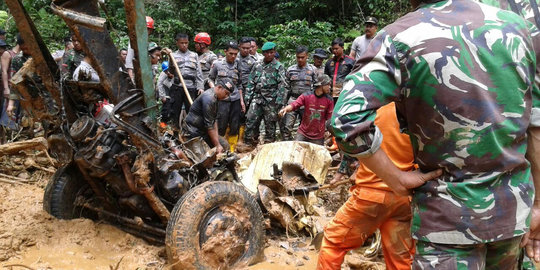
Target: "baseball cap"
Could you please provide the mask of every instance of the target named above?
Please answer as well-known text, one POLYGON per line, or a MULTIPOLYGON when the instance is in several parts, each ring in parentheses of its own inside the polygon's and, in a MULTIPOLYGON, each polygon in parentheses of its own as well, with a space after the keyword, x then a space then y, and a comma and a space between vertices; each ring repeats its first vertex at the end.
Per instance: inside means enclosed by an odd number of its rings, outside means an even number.
POLYGON ((5 30, 0 28, 0 35, 5 35, 6 33, 6 31, 5 30))
POLYGON ((325 59, 329 56, 328 55, 324 49, 320 48, 316 48, 314 51, 313 57, 314 56, 325 59))
POLYGON ((7 42, 6 44, 5 40, 0 39, 0 47, 7 47, 7 42))
POLYGON ((331 80, 329 76, 325 74, 324 74, 317 76, 317 80, 314 84, 314 87, 329 85, 331 84, 331 80))
POLYGON ((365 24, 370 23, 376 25, 378 24, 378 20, 375 17, 369 16, 366 19, 365 24))
POLYGON ((216 85, 219 85, 226 89, 230 93, 234 91, 234 85, 231 79, 226 77, 222 78, 219 78, 216 83, 216 85))

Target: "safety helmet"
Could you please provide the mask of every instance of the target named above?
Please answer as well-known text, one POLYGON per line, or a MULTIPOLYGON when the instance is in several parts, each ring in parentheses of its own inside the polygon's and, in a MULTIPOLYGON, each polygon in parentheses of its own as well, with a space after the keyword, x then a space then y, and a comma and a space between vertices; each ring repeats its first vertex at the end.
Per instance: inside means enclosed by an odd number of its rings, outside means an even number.
POLYGON ((167 61, 163 61, 162 64, 162 71, 164 71, 164 72, 168 70, 169 68, 169 62, 167 61))
POLYGON ((199 43, 203 43, 209 46, 211 43, 211 39, 209 34, 205 32, 201 32, 196 35, 194 39, 194 42, 199 43))
POLYGON ((161 47, 157 45, 158 44, 154 42, 150 42, 148 46, 148 52, 151 52, 156 49, 161 50, 161 47))
POLYGON ((146 24, 147 28, 154 29, 154 22, 153 18, 149 17, 151 16, 146 16, 146 24))

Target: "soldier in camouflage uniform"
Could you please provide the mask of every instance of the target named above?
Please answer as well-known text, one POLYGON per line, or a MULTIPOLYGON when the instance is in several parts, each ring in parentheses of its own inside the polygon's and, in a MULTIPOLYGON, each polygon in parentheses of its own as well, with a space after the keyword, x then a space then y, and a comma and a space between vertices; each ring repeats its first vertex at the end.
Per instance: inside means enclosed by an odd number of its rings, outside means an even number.
POLYGON ((75 34, 72 35, 73 48, 65 53, 62 58, 61 65, 61 71, 62 77, 70 80, 73 76, 73 73, 77 67, 78 67, 85 56, 82 47, 75 34))
POLYGON ((238 50, 238 45, 234 40, 227 43, 225 51, 225 58, 221 60, 215 61, 209 75, 209 85, 213 88, 216 81, 221 78, 229 78, 233 85, 233 90, 230 96, 227 98, 218 102, 218 114, 217 118, 218 122, 218 132, 220 136, 225 136, 228 127, 229 128, 228 137, 228 142, 233 152, 238 139, 240 118, 243 113, 242 108, 245 108, 242 95, 243 90, 242 85, 241 76, 239 68, 239 61, 237 61, 238 50))
POLYGON ((213 64, 217 59, 216 54, 209 49, 211 42, 211 37, 206 32, 201 32, 196 35, 194 39, 195 45, 195 49, 199 57, 199 64, 201 68, 202 73, 202 77, 205 85, 204 89, 212 87, 208 83, 208 78, 211 68, 213 64))
MULTIPOLYGON (((2 117, 0 121, 0 125, 12 129, 16 129, 16 121, 12 121, 19 118, 20 104, 19 105, 20 96, 14 88, 10 88, 10 91, 5 111, 6 113, 2 117)), ((11 59, 10 70, 10 77, 17 73, 17 71, 21 69, 26 61, 31 58, 30 52, 27 47, 21 44, 21 48, 22 54, 18 54, 11 59)))
MULTIPOLYGON (((203 83, 202 72, 199 63, 198 55, 194 52, 188 50, 189 40, 187 35, 182 33, 176 34, 176 42, 179 49, 172 54, 178 66, 192 100, 194 100, 199 94, 203 92, 203 83)), ((171 101, 171 107, 173 110, 171 113, 171 118, 173 122, 173 125, 177 125, 182 106, 183 105, 186 111, 189 112, 190 105, 175 69, 171 70, 175 73, 175 81, 170 89, 171 101)))
MULTIPOLYGON (((538 149, 540 133, 540 93, 535 83, 535 72, 539 66, 535 55, 540 55, 540 36, 537 28, 516 14, 472 1, 465 0, 423 1, 418 8, 380 31, 358 63, 358 70, 348 77, 334 111, 331 129, 342 151, 356 157, 378 175, 398 194, 407 194, 414 188, 412 205, 413 217, 411 230, 417 246, 413 269, 515 269, 518 260, 520 242, 531 224, 531 235, 524 238, 525 242, 533 243, 538 248, 539 241, 540 207, 538 203, 533 204, 536 183, 540 181, 538 149), (395 100, 401 127, 409 134, 420 171, 409 173, 399 171, 379 147, 383 138, 373 122, 377 108, 395 100), (525 157, 525 152, 533 165, 533 176, 531 179, 531 165, 525 157), (527 147, 527 132, 531 144, 527 147)), ((540 261, 540 250, 536 250, 536 259, 540 261)))
MULTIPOLYGON (((244 89, 243 94, 244 105, 242 108, 242 112, 240 120, 239 139, 240 142, 243 141, 246 119, 245 115, 250 104, 246 102, 245 96, 250 74, 253 68, 257 61, 256 57, 250 54, 251 48, 251 39, 248 37, 244 37, 240 39, 239 46, 240 51, 237 60, 239 63, 239 68, 241 75, 242 89, 244 89)), ((258 134, 255 136, 258 137, 258 134)))
POLYGON ((259 139, 255 137, 256 131, 259 127, 264 116, 265 132, 264 143, 270 143, 275 141, 277 116, 278 110, 284 106, 286 90, 285 73, 283 65, 274 59, 276 43, 270 42, 266 42, 262 48, 264 56, 263 61, 257 63, 252 71, 246 91, 246 103, 250 104, 246 118, 247 120, 246 131, 244 141, 248 146, 255 146, 259 139))
MULTIPOLYGON (((299 46, 296 50, 296 54, 297 64, 288 68, 285 74, 286 82, 288 87, 286 96, 287 104, 291 104, 302 94, 313 90, 313 85, 316 81, 317 77, 316 73, 316 69, 312 64, 307 64, 307 60, 309 56, 307 47, 303 46, 299 46)), ((289 141, 293 140, 292 134, 296 120, 302 118, 303 108, 292 111, 285 114, 283 118, 281 118, 280 125, 280 129, 283 140, 289 141)))
MULTIPOLYGON (((538 0, 534 1, 516 0, 480 0, 480 2, 487 4, 507 10, 512 11, 520 15, 536 26, 538 29, 540 26, 540 12, 536 17, 534 14, 534 10, 538 10, 538 0)), ((537 269, 529 256, 524 256, 521 268, 522 270, 529 269, 537 269)), ((538 72, 536 82, 540 81, 538 78, 538 72)))

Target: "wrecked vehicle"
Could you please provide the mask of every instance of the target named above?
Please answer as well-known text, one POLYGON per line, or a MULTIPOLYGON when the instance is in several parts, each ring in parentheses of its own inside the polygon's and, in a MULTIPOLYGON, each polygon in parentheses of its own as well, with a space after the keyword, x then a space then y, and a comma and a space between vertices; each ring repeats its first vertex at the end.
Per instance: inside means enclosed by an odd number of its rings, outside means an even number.
POLYGON ((161 132, 157 127, 153 80, 147 52, 148 41, 143 0, 124 0, 131 45, 136 54, 135 72, 137 80, 133 83, 126 72, 121 71, 117 50, 109 34, 106 20, 99 16, 100 2, 83 0, 55 0, 51 5, 52 10, 63 19, 82 45, 83 51, 100 78, 100 82, 71 81, 61 78, 58 68, 20 0, 5 0, 22 36, 33 56, 12 79, 13 88, 19 92, 22 106, 28 115, 43 123, 50 154, 62 164, 47 185, 43 201, 44 209, 56 218, 69 219, 83 217, 108 221, 124 230, 153 242, 166 243, 167 254, 173 267, 179 269, 216 269, 222 267, 237 267, 252 264, 262 257, 264 245, 264 218, 260 207, 252 193, 242 186, 235 169, 236 157, 232 154, 218 157, 201 139, 196 138, 186 142, 172 132, 161 132))
POLYGON ((322 146, 305 142, 291 141, 283 141, 259 146, 256 154, 251 161, 243 159, 239 161, 241 165, 239 174, 242 183, 251 193, 255 194, 261 204, 264 211, 271 221, 285 230, 287 235, 307 235, 313 237, 323 232, 323 226, 326 222, 324 213, 314 207, 318 200, 312 191, 318 190, 325 181, 332 159, 328 151, 322 146))

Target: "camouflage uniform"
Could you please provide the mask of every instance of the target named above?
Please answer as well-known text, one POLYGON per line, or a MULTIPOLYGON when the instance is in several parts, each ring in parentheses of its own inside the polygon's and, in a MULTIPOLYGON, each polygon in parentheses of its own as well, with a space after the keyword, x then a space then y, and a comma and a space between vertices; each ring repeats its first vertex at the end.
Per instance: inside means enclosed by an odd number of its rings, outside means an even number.
MULTIPOLYGON (((286 82, 288 87, 287 96, 288 100, 287 104, 291 104, 303 93, 313 90, 313 85, 316 81, 317 77, 316 72, 316 68, 312 64, 307 64, 302 69, 298 65, 294 65, 288 68, 285 74, 286 82)), ((283 139, 288 141, 293 140, 292 132, 297 118, 301 120, 303 112, 303 106, 300 110, 296 110, 288 113, 280 120, 280 129, 283 139)))
POLYGON ((274 142, 275 138, 277 115, 278 110, 285 105, 286 84, 285 79, 285 71, 283 65, 278 61, 274 59, 270 63, 258 62, 254 67, 250 75, 249 82, 247 86, 245 98, 246 103, 250 105, 246 118, 246 131, 244 141, 248 144, 254 145, 255 135, 264 116, 265 127, 265 143, 274 142))
MULTIPOLYGON (((505 0, 480 0, 480 2, 503 9, 515 12, 532 23, 538 28, 540 27, 540 17, 535 17, 534 14, 532 6, 531 8, 532 1, 518 0, 514 0, 515 5, 508 3, 511 1, 505 0)), ((525 254, 523 254, 523 261, 521 266, 521 270, 529 269, 536 269, 536 268, 531 258, 530 258, 525 254)), ((540 81, 538 78, 538 72, 536 82, 540 81)), ((500 264, 504 265, 504 261, 500 264)), ((538 0, 536 0, 537 4, 538 7, 538 0)))
MULTIPOLYGON (((395 100, 401 126, 410 135, 416 162, 422 171, 443 170, 443 174, 435 181, 429 181, 415 190, 412 203, 413 211, 412 233, 421 245, 427 242, 451 246, 449 250, 480 245, 492 252, 490 248, 518 238, 527 231, 534 190, 530 175, 530 166, 524 156, 527 148, 526 133, 529 126, 540 126, 540 93, 534 82, 537 65, 534 48, 540 48, 540 36, 536 27, 515 14, 472 1, 462 0, 448 0, 422 6, 379 32, 360 61, 358 71, 349 76, 334 111, 331 128, 341 149, 352 156, 369 156, 377 150, 383 138, 373 122, 376 109, 395 100)), ((424 260, 434 264, 439 250, 428 248, 425 253, 420 249, 415 260, 424 267, 431 268, 424 260)))
POLYGON ((236 59, 234 63, 230 64, 224 59, 215 62, 209 74, 209 79, 215 83, 218 78, 230 78, 234 85, 234 90, 229 97, 218 102, 218 114, 217 118, 218 122, 219 135, 224 136, 228 127, 230 127, 229 135, 237 135, 239 130, 241 109, 240 98, 240 91, 242 91, 242 86, 241 75, 239 69, 239 63, 236 59))
POLYGON ((215 53, 211 51, 208 51, 198 56, 201 70, 202 74, 202 78, 205 84, 204 90, 205 89, 209 88, 207 87, 206 87, 209 74, 211 69, 214 62, 218 59, 215 53))
MULTIPOLYGON (((19 119, 20 107, 19 101, 20 99, 20 95, 15 87, 10 87, 10 93, 8 99, 5 99, 2 105, 1 112, 0 125, 1 126, 14 130, 18 129, 17 125, 17 121, 13 121, 7 114, 6 110, 8 105, 9 99, 14 100, 15 100, 14 106, 15 108, 15 118, 19 119)), ((26 61, 32 57, 29 55, 25 55, 21 53, 14 56, 11 60, 9 71, 9 77, 12 78, 23 66, 26 61)), ((29 87, 28 92, 36 96, 38 93, 32 83, 32 88, 29 87)), ((5 138, 0 138, 1 141, 5 138)), ((40 81, 42 79, 36 78, 40 81)))
POLYGON ((64 78, 70 79, 73 77, 73 73, 78 66, 79 66, 81 62, 84 58, 83 51, 77 51, 73 49, 72 49, 64 53, 64 54, 62 58, 61 73, 64 78))
MULTIPOLYGON (((239 54, 237 58, 237 61, 239 61, 239 69, 241 74, 241 78, 242 84, 243 89, 247 89, 247 86, 249 81, 249 77, 254 66, 257 62, 257 60, 253 55, 249 54, 245 57, 243 57, 239 54)), ((246 91, 243 92, 244 101, 245 101, 245 97, 246 91)), ((249 103, 245 103, 246 107, 249 107, 249 103)))

